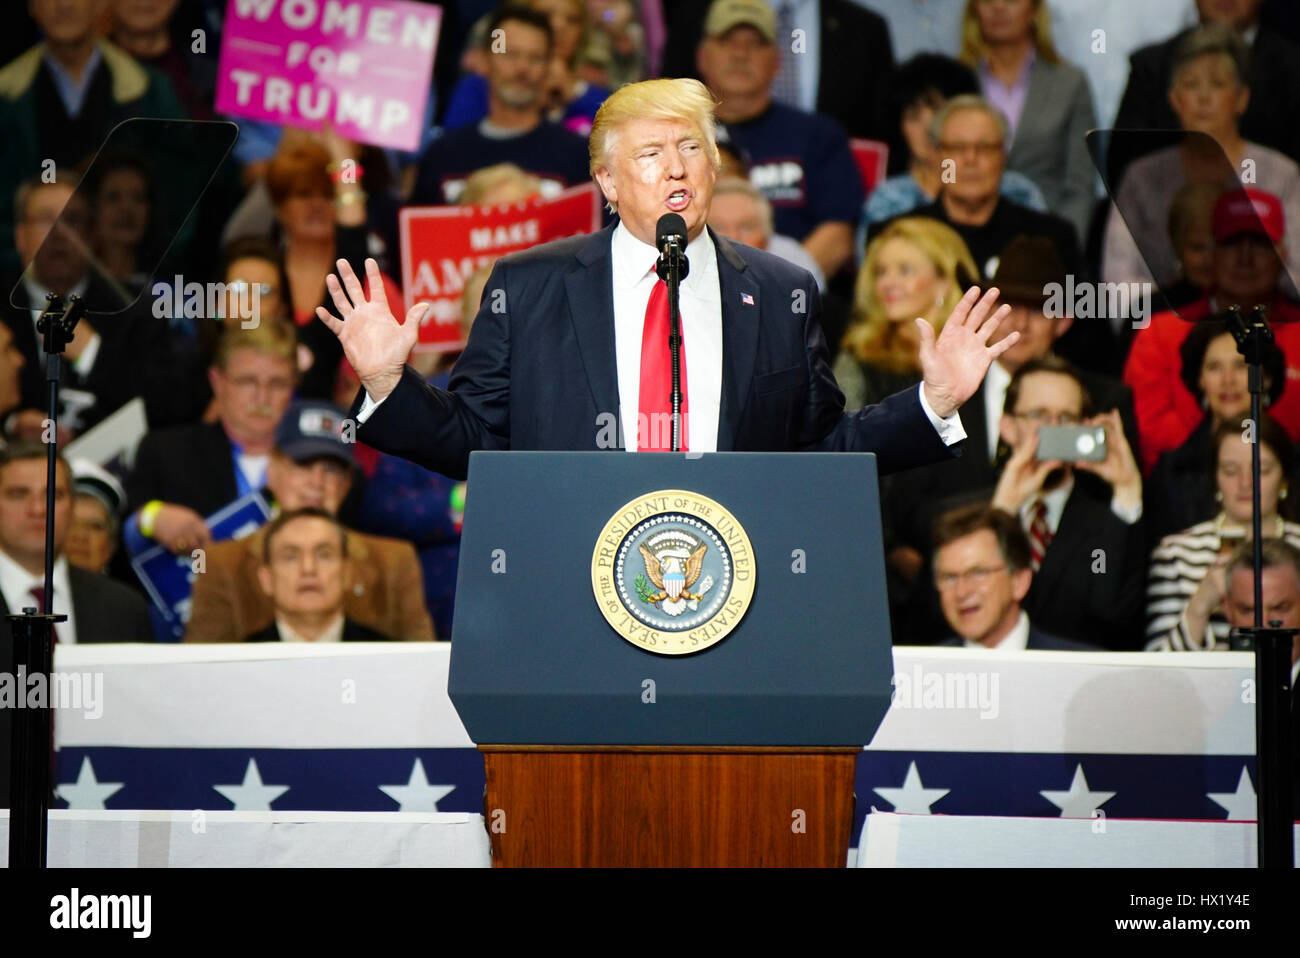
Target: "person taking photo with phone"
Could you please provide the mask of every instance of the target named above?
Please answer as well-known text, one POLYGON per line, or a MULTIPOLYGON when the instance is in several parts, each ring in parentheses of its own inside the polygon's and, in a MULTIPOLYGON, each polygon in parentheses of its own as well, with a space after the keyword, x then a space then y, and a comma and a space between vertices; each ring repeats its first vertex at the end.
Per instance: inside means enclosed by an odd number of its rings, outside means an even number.
POLYGON ((1138 648, 1138 619, 1142 608, 1145 550, 1141 473, 1115 410, 1093 416, 1091 398, 1073 365, 1050 354, 1021 365, 1009 382, 998 432, 1010 450, 991 498, 992 506, 1018 518, 1030 541, 1034 582, 1025 601, 1026 612, 1045 630, 1069 639, 1104 641, 1107 647, 1118 650, 1138 648))

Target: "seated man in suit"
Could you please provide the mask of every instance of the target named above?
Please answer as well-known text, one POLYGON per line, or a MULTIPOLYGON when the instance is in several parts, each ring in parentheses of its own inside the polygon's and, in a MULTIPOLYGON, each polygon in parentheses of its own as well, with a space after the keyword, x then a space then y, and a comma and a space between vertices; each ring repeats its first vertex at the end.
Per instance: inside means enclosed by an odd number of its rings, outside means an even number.
POLYGON ((270 523, 262 540, 261 566, 258 571, 259 585, 274 607, 273 623, 244 637, 244 641, 325 642, 352 641, 386 641, 388 637, 346 617, 344 611, 345 596, 351 585, 348 558, 348 533, 324 510, 310 508, 281 514, 270 523))
MULTIPOLYGON (((354 470, 354 444, 343 433, 343 413, 327 403, 311 400, 292 404, 277 429, 267 472, 266 497, 280 514, 314 508, 335 519, 352 485, 354 470)), ((409 542, 348 531, 349 584, 344 604, 348 618, 396 639, 430 641, 436 637, 425 600, 421 568, 413 545, 409 542)), ((266 526, 243 538, 213 544, 207 549, 205 570, 194 579, 190 620, 183 640, 187 642, 232 642, 272 624, 274 611, 259 579, 264 543, 271 527, 266 526)))
MULTIPOLYGON (((1077 371, 1066 361, 1050 355, 1024 363, 1010 379, 998 430, 1010 453, 997 475, 995 487, 971 485, 957 489, 940 487, 925 470, 914 473, 917 497, 935 514, 971 501, 986 501, 1019 519, 1033 546, 1034 581, 1024 606, 1040 626, 1063 637, 1098 642, 1116 650, 1138 649, 1146 557, 1141 478, 1116 410, 1094 416, 1092 402, 1077 371), (1036 457, 1040 425, 1102 425, 1106 433, 1106 458, 1099 462, 1038 461, 1036 457)), ((908 608, 907 632, 918 642, 937 639, 938 617, 927 595, 908 608)), ((927 540, 902 541, 922 554, 922 568, 930 548, 927 540)), ((916 527, 916 519, 895 531, 899 534, 916 527)))
POLYGON ((291 400, 297 379, 297 345, 294 332, 280 323, 263 322, 252 328, 226 327, 218 344, 209 373, 218 420, 151 432, 140 442, 132 472, 126 483, 128 519, 122 532, 129 551, 135 554, 155 541, 176 554, 209 546, 210 539, 204 517, 264 486, 275 430, 291 400))
POLYGON ((1063 639, 1034 628, 1021 605, 1031 587, 1032 577, 1030 544, 1018 522, 1008 514, 978 502, 949 512, 939 518, 934 528, 934 579, 944 616, 956 635, 939 644, 1005 650, 1040 649, 1094 651, 1097 646, 1063 639))
MULTIPOLYGON (((1300 629, 1300 551, 1283 539, 1268 539, 1262 544, 1261 591, 1263 606, 1262 620, 1266 627, 1300 629)), ((1230 624, 1233 628, 1245 628, 1254 626, 1254 593, 1253 548, 1250 542, 1239 545, 1227 561, 1224 570, 1227 589, 1223 605, 1230 624)), ((1291 661, 1291 683, 1293 699, 1296 695, 1297 679, 1300 675, 1300 632, 1292 638, 1291 661)), ((1293 715, 1300 721, 1300 714, 1293 703, 1293 715)), ((1295 741, 1292 746, 1300 752, 1300 741, 1295 741)))
MULTIPOLYGON (((36 441, 19 441, 0 453, 0 607, 0 615, 20 613, 25 607, 43 608, 48 446, 36 441)), ((144 599, 131 589, 107 577, 70 565, 63 550, 71 526, 73 502, 71 469, 60 456, 56 473, 54 543, 53 612, 68 615, 68 620, 55 624, 56 641, 63 643, 110 642, 145 642, 154 640, 144 599)), ((11 624, 0 616, 0 657, 12 657, 11 624)))

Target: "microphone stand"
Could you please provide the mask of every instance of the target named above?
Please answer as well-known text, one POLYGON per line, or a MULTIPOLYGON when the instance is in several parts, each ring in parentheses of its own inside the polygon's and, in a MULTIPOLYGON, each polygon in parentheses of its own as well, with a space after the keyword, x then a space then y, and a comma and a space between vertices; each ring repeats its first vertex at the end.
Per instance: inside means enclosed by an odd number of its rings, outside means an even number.
POLYGON ((66 621, 67 615, 51 615, 53 598, 54 526, 57 467, 57 420, 62 354, 86 308, 78 295, 71 296, 66 305, 60 295, 51 292, 36 325, 43 338, 49 394, 45 548, 44 563, 44 609, 24 608, 22 614, 7 615, 12 627, 20 707, 14 710, 10 763, 11 803, 9 826, 9 868, 42 869, 47 865, 48 813, 52 797, 53 719, 52 686, 53 633, 55 622, 66 621), (39 676, 36 682, 45 684, 38 707, 27 706, 24 700, 33 676, 39 676))
POLYGON ((1295 629, 1264 627, 1262 589, 1262 533, 1259 425, 1260 420, 1264 354, 1274 341, 1264 306, 1256 305, 1247 320, 1236 305, 1227 310, 1226 323, 1248 365, 1251 418, 1256 433, 1252 448, 1252 515, 1254 598, 1254 626, 1235 630, 1255 652, 1256 667, 1257 807, 1257 863, 1260 868, 1294 868, 1294 850, 1292 834, 1294 757, 1292 751, 1290 719, 1291 697, 1291 650, 1295 629))
POLYGON ((681 280, 688 275, 689 261, 681 245, 681 237, 667 236, 656 269, 658 276, 665 281, 667 287, 670 325, 669 340, 671 375, 670 403, 671 415, 671 451, 680 451, 682 447, 681 392, 680 374, 682 337, 680 328, 679 289, 681 280))

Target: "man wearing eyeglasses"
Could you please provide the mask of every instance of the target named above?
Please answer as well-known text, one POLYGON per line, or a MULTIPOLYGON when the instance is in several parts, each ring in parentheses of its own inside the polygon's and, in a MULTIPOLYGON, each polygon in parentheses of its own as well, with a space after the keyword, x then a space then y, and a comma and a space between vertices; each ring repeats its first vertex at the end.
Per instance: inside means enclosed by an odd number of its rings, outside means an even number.
POLYGON ((177 554, 209 546, 210 538, 204 518, 237 499, 264 487, 277 425, 290 404, 297 381, 296 341, 292 331, 268 321, 246 331, 235 324, 224 329, 209 374, 218 421, 152 431, 141 440, 133 470, 126 483, 129 519, 124 526, 124 538, 130 552, 137 553, 144 540, 152 539, 177 554))
MULTIPOLYGON (((1046 236, 1052 241, 1068 272, 1079 278, 1083 269, 1075 228, 1066 220, 1053 214, 1039 212, 1008 200, 1000 194, 1000 185, 1006 165, 1008 131, 1003 114, 983 97, 962 94, 947 101, 931 123, 931 140, 935 144, 941 179, 940 193, 932 204, 917 208, 904 215, 932 217, 950 226, 963 238, 984 278, 991 279, 1004 249, 1018 236, 1046 236)), ((872 239, 892 221, 882 221, 872 225, 868 239, 872 239)))
POLYGON ((934 580, 945 619, 955 634, 939 644, 984 649, 1013 650, 1034 649, 1092 651, 1098 647, 1061 638, 1033 626, 1022 605, 1033 581, 1030 544, 1016 518, 980 502, 945 513, 937 520, 934 531, 934 580))
POLYGON ((1025 609, 1041 626, 1064 637, 1098 642, 1116 650, 1139 647, 1138 622, 1142 606, 1146 551, 1140 471, 1125 435, 1118 410, 1092 416, 1092 402, 1077 371, 1066 361, 1051 355, 1022 364, 1008 384, 999 433, 1011 451, 992 495, 991 505, 1018 519, 1029 538, 1035 580, 1025 600, 1025 609), (1099 461, 1038 459, 1041 427, 1070 425, 1100 425, 1105 429, 1106 456, 1099 461))

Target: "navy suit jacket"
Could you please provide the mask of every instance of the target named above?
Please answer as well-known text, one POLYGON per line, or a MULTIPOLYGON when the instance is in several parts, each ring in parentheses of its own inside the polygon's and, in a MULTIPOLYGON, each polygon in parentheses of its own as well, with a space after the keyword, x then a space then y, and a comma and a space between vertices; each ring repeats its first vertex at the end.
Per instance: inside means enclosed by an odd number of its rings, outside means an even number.
MULTIPOLYGON (((559 240, 501 258, 492 271, 465 349, 456 362, 447 391, 429 385, 409 365, 397 387, 358 430, 358 440, 453 478, 465 478, 471 450, 594 450, 612 447, 620 407, 616 366, 610 226, 594 234, 559 240)), ((717 252, 722 310, 723 363, 717 447, 719 451, 847 451, 876 453, 881 473, 939 461, 960 453, 959 444, 946 448, 923 411, 916 386, 852 414, 845 414, 843 397, 828 366, 817 285, 808 272, 768 253, 728 241, 710 230, 717 252)), ((362 390, 351 407, 354 418, 365 395, 362 390)))

